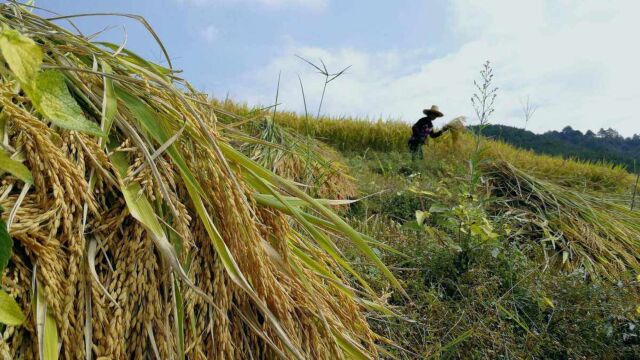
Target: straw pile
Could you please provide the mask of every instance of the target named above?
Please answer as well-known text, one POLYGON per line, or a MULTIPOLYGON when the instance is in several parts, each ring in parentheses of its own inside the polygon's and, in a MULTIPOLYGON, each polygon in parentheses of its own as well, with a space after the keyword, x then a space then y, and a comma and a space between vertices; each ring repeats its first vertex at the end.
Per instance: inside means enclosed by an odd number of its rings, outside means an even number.
POLYGON ((350 241, 401 292, 399 283, 365 243, 365 239, 331 211, 293 184, 247 158, 229 144, 248 136, 224 130, 208 100, 175 75, 167 56, 168 68, 153 64, 115 44, 93 43, 35 15, 14 3, 0 5, 0 76, 0 98, 2 141, 0 204, 6 211, 2 214, 14 243, 11 257, 2 279, 2 288, 15 300, 26 317, 21 324, 3 328, 0 349, 12 358, 163 358, 198 359, 221 358, 377 358, 376 335, 370 331, 363 313, 364 308, 383 310, 372 290, 344 260, 332 241, 335 235, 350 241))
POLYGON ((600 194, 581 191, 555 183, 542 180, 523 171, 506 161, 490 161, 483 164, 483 170, 490 176, 493 194, 497 196, 498 211, 501 216, 514 222, 517 231, 512 236, 521 240, 538 239, 549 263, 568 271, 582 269, 591 275, 598 277, 602 276, 613 279, 630 270, 637 272, 640 268, 640 213, 631 211, 627 205, 605 198, 600 194))

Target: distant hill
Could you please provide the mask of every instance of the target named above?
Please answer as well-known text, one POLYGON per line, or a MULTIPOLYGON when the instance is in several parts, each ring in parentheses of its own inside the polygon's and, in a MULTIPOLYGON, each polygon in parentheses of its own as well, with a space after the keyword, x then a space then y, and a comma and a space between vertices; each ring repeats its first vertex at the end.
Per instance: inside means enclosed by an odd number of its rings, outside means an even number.
MULTIPOLYGON (((634 159, 636 163, 636 171, 640 169, 640 135, 636 134, 632 137, 625 138, 613 129, 601 129, 596 133, 589 131, 583 133, 568 126, 561 131, 549 131, 542 134, 538 134, 519 128, 502 125, 488 125, 483 130, 483 135, 491 138, 500 140, 520 148, 529 149, 539 153, 568 157, 598 162, 603 161, 624 165, 630 171, 634 171, 634 159)), ((477 126, 471 126, 473 130, 477 126)))

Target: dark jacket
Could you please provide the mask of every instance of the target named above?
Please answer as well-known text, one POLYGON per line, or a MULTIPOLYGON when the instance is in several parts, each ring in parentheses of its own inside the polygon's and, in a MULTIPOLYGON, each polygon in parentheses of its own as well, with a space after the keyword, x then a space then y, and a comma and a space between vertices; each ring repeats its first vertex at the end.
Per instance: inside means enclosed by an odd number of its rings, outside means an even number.
POLYGON ((431 119, 427 117, 423 117, 416 122, 412 127, 412 136, 409 142, 419 143, 423 143, 428 136, 432 138, 436 138, 442 135, 442 131, 434 131, 434 127, 431 119))

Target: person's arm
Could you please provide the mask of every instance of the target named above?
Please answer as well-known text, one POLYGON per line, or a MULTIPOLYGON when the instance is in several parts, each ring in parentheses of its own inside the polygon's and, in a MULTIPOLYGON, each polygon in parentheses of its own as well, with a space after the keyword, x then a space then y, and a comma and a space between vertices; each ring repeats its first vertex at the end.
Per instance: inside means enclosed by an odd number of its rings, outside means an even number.
POLYGON ((441 129, 443 130, 433 131, 431 131, 430 134, 429 134, 431 138, 436 138, 440 136, 444 133, 445 129, 441 129))

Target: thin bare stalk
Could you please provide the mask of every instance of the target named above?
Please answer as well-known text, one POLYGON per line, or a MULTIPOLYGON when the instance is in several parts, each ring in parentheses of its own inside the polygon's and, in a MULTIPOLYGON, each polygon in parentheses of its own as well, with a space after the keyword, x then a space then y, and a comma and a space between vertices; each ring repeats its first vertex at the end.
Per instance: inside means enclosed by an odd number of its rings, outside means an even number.
POLYGON ((302 57, 298 55, 295 56, 297 57, 305 62, 314 68, 321 74, 324 76, 324 80, 323 89, 317 113, 316 118, 320 118, 321 111, 325 96, 328 84, 342 75, 352 66, 350 65, 335 73, 331 73, 322 59, 320 59, 321 67, 302 57))

